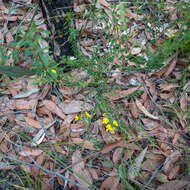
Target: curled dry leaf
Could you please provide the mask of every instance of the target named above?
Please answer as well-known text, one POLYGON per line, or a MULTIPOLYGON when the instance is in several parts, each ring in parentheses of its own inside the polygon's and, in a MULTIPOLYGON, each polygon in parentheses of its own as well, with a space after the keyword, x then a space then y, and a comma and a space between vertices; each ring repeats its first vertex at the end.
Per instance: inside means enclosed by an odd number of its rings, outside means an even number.
POLYGON ((40 144, 43 140, 45 136, 45 131, 43 130, 47 130, 49 127, 53 126, 56 121, 56 120, 51 123, 45 126, 41 129, 40 130, 35 136, 33 139, 33 142, 31 144, 32 146, 36 146, 40 144))
POLYGON ((137 98, 136 100, 136 104, 141 111, 147 116, 153 119, 158 120, 159 120, 159 117, 153 115, 149 113, 146 109, 137 98))

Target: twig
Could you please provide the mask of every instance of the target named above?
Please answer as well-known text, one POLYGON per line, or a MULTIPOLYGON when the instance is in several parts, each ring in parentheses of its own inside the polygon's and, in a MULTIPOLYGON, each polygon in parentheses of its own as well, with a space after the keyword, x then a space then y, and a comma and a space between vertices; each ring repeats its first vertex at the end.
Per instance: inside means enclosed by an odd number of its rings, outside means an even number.
POLYGON ((31 110, 20 110, 22 111, 9 112, 2 114, 0 114, 0 117, 4 117, 14 114, 27 113, 31 112, 31 110))
POLYGON ((0 155, 0 157, 15 161, 21 164, 28 165, 34 167, 34 166, 37 167, 43 171, 50 174, 54 176, 58 176, 64 179, 65 180, 66 180, 75 185, 83 189, 84 190, 90 190, 90 189, 84 186, 79 184, 80 183, 77 183, 70 179, 64 176, 57 172, 54 172, 50 170, 44 168, 35 162, 35 161, 31 156, 27 155, 26 155, 29 159, 33 161, 34 164, 29 163, 19 160, 16 158, 10 156, 4 155, 0 155))

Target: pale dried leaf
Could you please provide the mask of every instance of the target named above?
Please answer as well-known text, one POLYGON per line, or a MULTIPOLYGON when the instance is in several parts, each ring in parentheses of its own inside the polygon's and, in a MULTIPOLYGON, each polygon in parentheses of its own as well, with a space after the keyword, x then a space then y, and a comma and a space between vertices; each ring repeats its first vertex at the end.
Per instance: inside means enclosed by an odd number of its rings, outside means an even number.
POLYGON ((141 52, 141 48, 136 47, 138 48, 133 48, 131 52, 132 55, 136 55, 140 53, 141 52))
POLYGON ((139 102, 137 98, 136 100, 136 104, 141 111, 147 116, 153 119, 158 120, 159 120, 159 117, 153 115, 149 113, 146 109, 141 103, 140 100, 139 102))
POLYGON ((36 146, 40 144, 43 140, 45 136, 45 134, 44 130, 46 130, 50 127, 53 126, 56 121, 56 120, 51 123, 45 126, 37 133, 33 139, 33 143, 32 141, 31 146, 36 146))
POLYGON ((85 103, 82 101, 76 101, 74 100, 68 103, 63 103, 61 104, 61 108, 63 112, 63 113, 68 114, 72 114, 81 112, 83 110, 88 111, 93 109, 92 105, 88 104, 89 103, 85 103))
POLYGON ((21 92, 12 98, 18 99, 19 98, 24 98, 28 97, 32 94, 37 92, 40 90, 37 88, 31 88, 26 91, 24 92, 21 92))
POLYGON ((105 0, 98 0, 99 4, 109 9, 110 9, 110 7, 109 3, 105 0))

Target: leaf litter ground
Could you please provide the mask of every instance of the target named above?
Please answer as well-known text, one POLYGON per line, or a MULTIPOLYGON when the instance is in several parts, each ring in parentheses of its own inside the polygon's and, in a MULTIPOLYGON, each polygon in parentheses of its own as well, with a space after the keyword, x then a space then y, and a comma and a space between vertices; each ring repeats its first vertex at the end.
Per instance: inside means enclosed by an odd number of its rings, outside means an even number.
MULTIPOLYGON (((71 71, 71 76, 82 81, 87 81, 87 88, 80 89, 69 86, 62 86, 57 90, 50 84, 41 85, 33 83, 36 76, 31 76, 26 80, 8 76, 1 78, 1 91, 0 102, 1 124, 0 151, 1 185, 2 189, 19 189, 23 187, 31 189, 56 189, 60 188, 69 189, 154 189, 158 190, 171 189, 188 189, 190 184, 189 145, 189 73, 190 67, 188 66, 189 56, 184 57, 180 56, 180 52, 176 52, 170 59, 166 59, 165 66, 159 70, 146 72, 127 72, 113 65, 123 65, 136 67, 137 63, 132 60, 126 63, 120 58, 130 54, 136 57, 140 56, 146 58, 145 47, 150 48, 152 52, 158 52, 157 46, 150 43, 155 33, 164 30, 167 23, 163 23, 155 29, 152 23, 146 23, 142 12, 135 11, 137 7, 133 6, 122 9, 125 11, 124 17, 132 35, 126 43, 129 47, 128 52, 123 52, 109 64, 112 68, 111 76, 108 81, 108 85, 116 84, 117 90, 110 93, 104 92, 111 110, 116 110, 117 114, 113 112, 103 113, 101 109, 93 110, 96 105, 96 91, 88 85, 92 79, 86 71, 71 71), (115 122, 118 126, 113 131, 106 125, 115 122), (135 93, 139 91, 140 95, 135 93)), ((0 34, 7 46, 14 41, 19 23, 23 22, 23 32, 26 32, 35 11, 27 12, 31 4, 36 2, 22 0, 14 4, 4 0, 0 5, 1 13, 1 25, 3 29, 0 34), (12 13, 8 12, 12 7, 12 13)), ((90 57, 94 51, 93 44, 100 44, 100 57, 109 50, 104 37, 105 31, 98 24, 112 21, 112 4, 102 0, 98 0, 96 6, 97 10, 106 12, 105 20, 100 17, 96 26, 92 22, 88 23, 79 42, 80 49, 83 54, 90 57)), ((169 10, 171 18, 176 19, 175 2, 167 1, 163 7, 166 15, 169 10)), ((40 9, 33 19, 39 29, 46 30, 45 24, 40 9)), ((160 44, 176 31, 176 26, 165 31, 164 38, 158 35, 155 43, 160 44)), ((88 13, 85 2, 75 5, 75 13, 88 13)), ((146 5, 143 10, 149 19, 155 7, 146 5)), ((85 23, 84 18, 76 18, 76 28, 80 31, 85 23)), ((117 26, 114 30, 109 29, 113 36, 117 35, 122 38, 122 31, 117 26)), ((30 64, 31 59, 23 62, 21 58, 19 64, 23 68, 30 64)), ((8 56, 14 50, 6 47, 3 52, 8 56)), ((5 64, 9 66, 14 61, 11 56, 5 64)), ((38 42, 43 46, 47 46, 48 42, 44 41, 38 42)), ((117 4, 117 11, 121 10, 117 4)))

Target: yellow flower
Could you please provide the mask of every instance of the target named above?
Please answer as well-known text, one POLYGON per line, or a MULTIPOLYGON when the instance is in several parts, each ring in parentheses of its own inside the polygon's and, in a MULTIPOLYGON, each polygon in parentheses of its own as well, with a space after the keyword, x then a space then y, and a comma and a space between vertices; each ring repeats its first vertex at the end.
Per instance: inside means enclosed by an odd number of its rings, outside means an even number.
POLYGON ((110 131, 112 135, 113 133, 114 135, 115 131, 114 133, 115 127, 113 127, 109 124, 107 125, 106 126, 106 132, 110 131))
POLYGON ((87 112, 85 112, 85 115, 90 118, 92 116, 87 112))
POLYGON ((79 116, 75 116, 75 121, 78 121, 79 120, 79 116))
POLYGON ((104 117, 106 114, 107 113, 103 113, 102 116, 104 117))
POLYGON ((118 124, 116 120, 114 120, 113 123, 113 125, 118 126, 118 124))
POLYGON ((102 121, 102 124, 108 124, 109 123, 109 119, 105 117, 104 117, 102 121))
POLYGON ((56 74, 56 70, 55 69, 51 69, 51 72, 55 74, 56 74))

